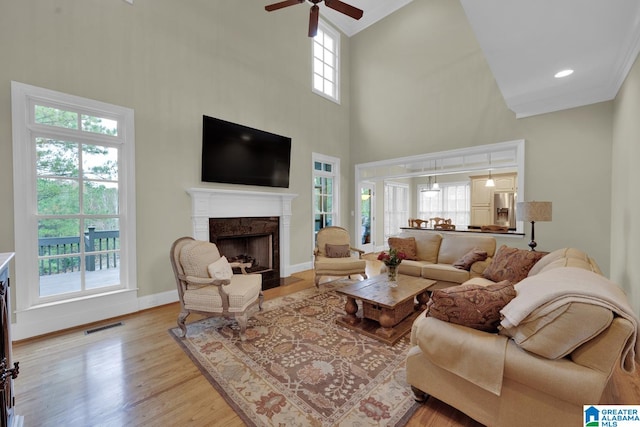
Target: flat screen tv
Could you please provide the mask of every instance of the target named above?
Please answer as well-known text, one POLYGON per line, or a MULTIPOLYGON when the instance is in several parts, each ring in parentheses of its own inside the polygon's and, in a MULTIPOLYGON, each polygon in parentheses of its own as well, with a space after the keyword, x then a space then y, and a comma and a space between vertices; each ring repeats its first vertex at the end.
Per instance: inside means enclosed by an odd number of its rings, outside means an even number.
POLYGON ((274 134, 207 116, 203 116, 202 149, 202 167, 201 176, 203 182, 212 182, 289 188, 291 138, 274 134))

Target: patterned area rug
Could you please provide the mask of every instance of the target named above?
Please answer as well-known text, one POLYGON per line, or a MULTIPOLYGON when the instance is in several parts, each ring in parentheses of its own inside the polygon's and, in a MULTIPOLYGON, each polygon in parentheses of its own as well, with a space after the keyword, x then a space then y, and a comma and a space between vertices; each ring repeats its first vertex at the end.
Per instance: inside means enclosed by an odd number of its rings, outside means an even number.
POLYGON ((187 339, 179 339, 179 328, 169 330, 171 334, 248 426, 403 426, 418 407, 405 377, 405 360, 409 345, 406 336, 392 347, 334 324, 336 317, 344 312, 344 299, 333 290, 353 281, 344 280, 321 285, 321 290, 311 289, 265 302, 263 311, 250 318, 245 343, 239 339, 237 324, 232 320, 221 318, 206 319, 188 324, 187 339))

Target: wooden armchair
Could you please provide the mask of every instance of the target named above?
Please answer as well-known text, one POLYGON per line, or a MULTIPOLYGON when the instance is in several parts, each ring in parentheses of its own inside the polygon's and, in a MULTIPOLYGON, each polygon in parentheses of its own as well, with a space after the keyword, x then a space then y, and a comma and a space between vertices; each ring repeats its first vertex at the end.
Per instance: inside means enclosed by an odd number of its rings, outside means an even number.
POLYGON ((366 261, 360 258, 365 251, 350 246, 350 238, 349 233, 345 228, 334 226, 325 227, 318 231, 316 239, 316 246, 314 250, 314 256, 315 286, 319 287, 320 276, 350 276, 356 274, 360 275, 366 280, 366 261), (351 253, 358 253, 358 258, 353 257, 351 253))
POLYGON ((261 311, 263 298, 262 290, 262 277, 258 274, 233 274, 232 269, 235 263, 228 263, 225 257, 221 256, 216 245, 210 242, 194 240, 190 237, 183 237, 176 240, 171 247, 170 256, 171 262, 175 276, 181 308, 177 323, 185 337, 187 332, 185 321, 191 312, 211 316, 233 316, 239 324, 241 340, 245 340, 244 334, 247 324, 247 311, 257 303, 261 311))

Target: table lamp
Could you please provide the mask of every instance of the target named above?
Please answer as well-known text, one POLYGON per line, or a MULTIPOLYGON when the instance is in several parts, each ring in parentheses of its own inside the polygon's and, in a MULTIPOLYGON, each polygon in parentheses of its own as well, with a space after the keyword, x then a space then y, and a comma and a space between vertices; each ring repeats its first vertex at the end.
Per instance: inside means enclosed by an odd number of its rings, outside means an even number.
POLYGON ((531 222, 531 240, 528 245, 531 251, 535 251, 537 244, 535 241, 535 232, 534 227, 535 222, 544 221, 552 221, 552 202, 547 202, 532 201, 528 202, 518 202, 516 208, 516 220, 531 222))

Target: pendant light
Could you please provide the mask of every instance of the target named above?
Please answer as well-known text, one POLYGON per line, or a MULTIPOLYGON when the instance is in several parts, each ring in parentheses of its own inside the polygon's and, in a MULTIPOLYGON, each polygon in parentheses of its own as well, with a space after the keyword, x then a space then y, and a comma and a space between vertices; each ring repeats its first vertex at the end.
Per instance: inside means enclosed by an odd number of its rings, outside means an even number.
POLYGON ((435 184, 432 183, 432 179, 431 176, 428 176, 427 184, 426 189, 424 186, 421 190, 421 192, 431 194, 435 194, 439 192, 440 190, 438 185, 437 187, 437 183, 435 184))
POLYGON ((436 182, 432 184, 432 179, 431 175, 429 175, 427 181, 427 186, 421 190, 421 192, 431 194, 435 194, 439 192, 440 191, 439 186, 437 183, 437 176, 436 178, 436 182))
MULTIPOLYGON (((438 191, 440 190, 439 185, 437 181, 437 174, 434 174, 434 183, 431 190, 438 191)), ((437 159, 435 162, 435 168, 434 168, 437 173, 437 159)))
POLYGON ((489 153, 489 177, 485 185, 487 187, 495 187, 495 182, 492 177, 492 174, 491 169, 492 171, 491 164, 491 153, 489 153))

